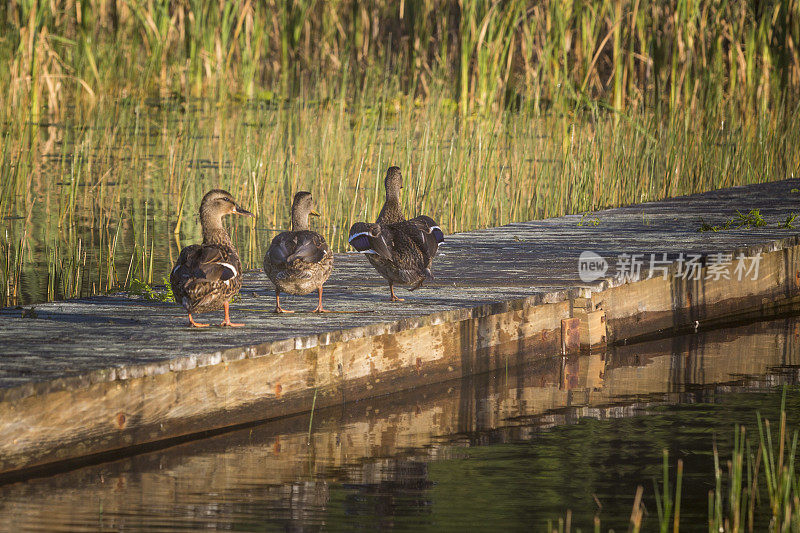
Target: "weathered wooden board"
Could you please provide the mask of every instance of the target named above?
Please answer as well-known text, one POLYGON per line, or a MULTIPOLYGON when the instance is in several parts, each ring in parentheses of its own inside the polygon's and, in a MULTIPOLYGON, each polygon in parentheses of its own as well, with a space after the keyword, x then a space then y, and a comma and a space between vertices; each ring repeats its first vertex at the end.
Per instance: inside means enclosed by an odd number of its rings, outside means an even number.
POLYGON ((234 348, 220 354, 218 364, 182 371, 91 384, 86 387, 35 394, 10 402, 0 403, 0 435, 15 435, 14 439, 0 439, 0 467, 11 471, 16 464, 36 465, 75 457, 75 451, 97 453, 200 431, 309 410, 312 403, 321 408, 502 367, 508 359, 530 350, 529 356, 558 353, 560 344, 558 329, 561 319, 569 315, 569 303, 565 302, 530 306, 371 336, 337 341, 325 345, 285 346, 285 352, 270 344, 250 348, 247 359, 238 358, 234 348), (525 342, 532 337, 542 342, 525 342))
POLYGON ((76 518, 69 523, 86 523, 79 518, 102 507, 105 517, 96 517, 99 529, 139 528, 136 523, 115 523, 131 509, 131 501, 153 502, 152 494, 159 494, 159 501, 190 501, 199 489, 222 496, 258 492, 262 498, 275 498, 294 509, 328 504, 325 489, 329 482, 374 484, 395 479, 401 464, 459 453, 465 435, 497 442, 516 442, 538 427, 573 423, 585 417, 612 418, 640 413, 652 402, 672 401, 688 394, 710 395, 744 376, 768 376, 769 384, 797 383, 797 374, 789 375, 784 368, 800 364, 797 320, 785 319, 630 346, 615 346, 599 353, 542 359, 534 363, 423 387, 314 413, 312 433, 308 433, 309 415, 282 418, 269 423, 170 448, 21 483, 0 486, 0 529, 24 530, 27 524, 47 525, 50 515, 76 518))
MULTIPOLYGON (((36 306, 36 318, 22 318, 22 309, 0 310, 0 473, 238 424, 308 411, 313 403, 320 408, 528 362, 583 345, 617 341, 693 325, 701 326, 742 316, 760 317, 796 305, 800 291, 798 230, 777 227, 798 204, 800 180, 789 180, 598 212, 598 226, 581 226, 576 216, 511 225, 449 236, 435 265, 437 281, 394 304, 386 302, 387 287, 362 257, 346 254, 336 256, 336 269, 326 288, 327 307, 340 312, 322 316, 305 313, 277 317, 271 313, 273 292, 260 272, 247 275, 240 301, 233 305, 234 319, 248 323, 244 329, 191 330, 177 306, 117 296, 36 306), (753 279, 712 279, 708 257, 697 281, 681 279, 673 264, 666 278, 647 279, 646 268, 625 280, 613 277, 612 269, 597 280, 580 280, 579 256, 589 250, 613 265, 624 254, 685 254, 742 253, 751 258, 760 253, 760 274, 753 279), (712 233, 698 233, 699 218, 715 223, 751 208, 760 208, 769 226, 712 233)), ((289 309, 312 309, 313 297, 286 299, 289 309)))

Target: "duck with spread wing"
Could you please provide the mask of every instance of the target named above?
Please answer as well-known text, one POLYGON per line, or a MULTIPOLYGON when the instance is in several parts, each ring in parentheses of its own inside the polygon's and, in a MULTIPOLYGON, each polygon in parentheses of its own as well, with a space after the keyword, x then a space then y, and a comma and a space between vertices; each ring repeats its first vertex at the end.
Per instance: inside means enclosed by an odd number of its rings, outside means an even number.
POLYGON ((394 293, 394 284, 409 285, 412 291, 420 287, 425 281, 433 280, 432 261, 445 237, 442 229, 432 218, 422 215, 406 221, 403 216, 400 200, 400 191, 402 187, 402 176, 399 167, 390 167, 387 171, 385 179, 386 201, 375 223, 357 222, 349 230, 349 244, 359 252, 365 254, 372 265, 388 282, 392 301, 404 301, 394 293))

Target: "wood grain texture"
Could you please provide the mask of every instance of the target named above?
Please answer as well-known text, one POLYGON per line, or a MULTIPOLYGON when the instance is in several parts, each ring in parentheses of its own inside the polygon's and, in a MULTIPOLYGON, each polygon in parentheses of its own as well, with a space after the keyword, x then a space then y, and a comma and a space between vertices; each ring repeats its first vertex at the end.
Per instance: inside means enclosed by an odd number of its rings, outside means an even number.
MULTIPOLYGON (((572 424, 587 418, 604 419, 642 415, 652 400, 651 394, 659 394, 657 404, 684 396, 688 388, 701 398, 716 397, 715 391, 731 391, 731 381, 743 375, 766 376, 764 384, 797 383, 783 365, 800 365, 796 319, 772 321, 631 346, 611 346, 599 353, 561 357, 550 357, 462 380, 454 380, 315 412, 311 437, 308 433, 309 415, 289 417, 207 439, 42 478, 0 486, 0 513, 8 530, 25 530, 25 524, 48 524, 48 517, 81 517, 102 505, 106 516, 99 529, 137 528, 136 523, 115 522, 135 505, 155 501, 185 501, 200 488, 225 497, 258 490, 261 496, 282 501, 293 509, 313 508, 330 503, 325 494, 327 483, 375 484, 396 479, 399 465, 410 465, 412 461, 463 454, 464 434, 475 435, 492 443, 515 442, 529 438, 533 427, 572 424)), ((214 516, 226 524, 226 510, 213 507, 214 516)))

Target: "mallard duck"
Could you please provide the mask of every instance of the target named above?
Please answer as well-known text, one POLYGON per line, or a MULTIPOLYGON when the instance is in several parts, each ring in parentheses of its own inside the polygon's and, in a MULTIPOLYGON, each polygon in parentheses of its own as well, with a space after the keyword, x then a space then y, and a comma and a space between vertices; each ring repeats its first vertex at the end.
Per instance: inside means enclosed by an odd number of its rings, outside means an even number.
POLYGON ((200 207, 200 218, 203 235, 203 244, 186 246, 182 249, 170 276, 170 281, 175 299, 179 303, 186 309, 191 327, 207 327, 208 324, 198 323, 194 321, 192 314, 204 313, 224 308, 224 321, 219 325, 237 327, 244 325, 230 322, 229 301, 240 289, 242 282, 241 263, 231 240, 221 220, 224 216, 230 214, 253 216, 250 212, 238 205, 227 191, 216 189, 210 191, 203 197, 200 207))
POLYGON ((280 293, 283 292, 294 295, 305 295, 316 289, 319 297, 317 306, 312 312, 328 312, 323 308, 322 301, 323 285, 333 270, 333 255, 323 237, 319 233, 309 230, 309 215, 320 216, 313 209, 313 200, 310 192, 297 192, 293 199, 291 215, 292 230, 281 233, 274 238, 265 256, 263 265, 264 271, 276 287, 276 313, 289 313, 294 312, 283 309, 280 304, 280 293))
POLYGON ((404 220, 400 200, 400 192, 402 188, 402 177, 399 167, 388 167, 385 180, 386 199, 375 224, 359 222, 350 227, 349 242, 358 252, 365 254, 372 265, 389 283, 391 301, 404 301, 394 293, 394 283, 409 285, 412 291, 418 288, 427 280, 433 280, 431 268, 433 258, 438 251, 438 246, 444 239, 443 231, 433 219, 424 215, 408 220, 404 220))
POLYGON ((442 230, 434 220, 426 216, 420 216, 413 219, 392 224, 368 223, 355 223, 350 229, 349 242, 358 252, 366 254, 370 262, 389 283, 391 301, 404 301, 394 293, 394 283, 412 286, 408 289, 412 291, 421 286, 425 281, 434 279, 431 269, 432 261, 438 250, 438 246, 445 239, 442 230))

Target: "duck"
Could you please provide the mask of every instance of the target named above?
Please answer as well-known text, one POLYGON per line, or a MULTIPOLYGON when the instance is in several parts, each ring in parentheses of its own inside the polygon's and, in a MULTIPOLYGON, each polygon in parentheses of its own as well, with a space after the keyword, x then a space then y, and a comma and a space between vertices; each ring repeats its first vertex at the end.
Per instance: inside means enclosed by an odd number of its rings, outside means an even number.
POLYGON ((280 306, 280 292, 296 295, 305 295, 317 289, 318 295, 318 305, 312 312, 319 313, 328 312, 322 304, 323 286, 333 271, 333 254, 325 240, 319 233, 310 230, 309 216, 321 216, 314 209, 312 194, 303 190, 294 195, 291 210, 291 231, 282 232, 273 239, 264 257, 263 270, 275 286, 276 296, 275 313, 293 313, 280 306))
POLYGON ((202 199, 199 211, 203 237, 203 244, 193 244, 182 249, 170 275, 170 282, 175 300, 185 308, 191 327, 202 328, 210 324, 195 322, 193 315, 224 309, 224 319, 220 326, 227 327, 240 327, 244 324, 230 322, 229 300, 240 291, 242 283, 242 269, 239 256, 222 222, 223 217, 232 214, 253 217, 252 213, 239 205, 228 191, 215 189, 206 193, 202 199))
POLYGON ((402 188, 402 177, 399 167, 394 166, 388 168, 384 181, 386 200, 375 223, 357 222, 350 227, 348 242, 357 252, 365 254, 370 263, 388 282, 392 302, 405 301, 394 293, 394 284, 409 285, 411 291, 416 290, 426 281, 432 281, 434 277, 431 269, 433 259, 438 252, 438 247, 444 240, 444 232, 437 222, 428 216, 422 215, 408 220, 404 219, 400 201, 400 192, 402 188))

